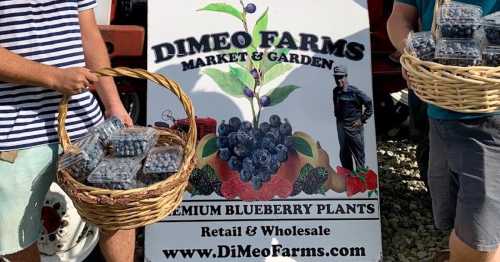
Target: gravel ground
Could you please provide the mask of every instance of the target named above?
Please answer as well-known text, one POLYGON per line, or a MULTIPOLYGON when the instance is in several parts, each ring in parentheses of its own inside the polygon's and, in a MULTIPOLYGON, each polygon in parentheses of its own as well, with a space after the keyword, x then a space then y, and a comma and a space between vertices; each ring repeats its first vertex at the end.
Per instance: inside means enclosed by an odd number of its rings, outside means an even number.
POLYGON ((378 143, 378 155, 381 201, 382 229, 384 262, 395 261, 401 262, 412 261, 427 261, 431 259, 436 251, 447 247, 447 238, 448 232, 441 231, 434 228, 432 218, 431 202, 429 194, 424 184, 420 179, 415 156, 417 147, 404 139, 383 141, 378 143))

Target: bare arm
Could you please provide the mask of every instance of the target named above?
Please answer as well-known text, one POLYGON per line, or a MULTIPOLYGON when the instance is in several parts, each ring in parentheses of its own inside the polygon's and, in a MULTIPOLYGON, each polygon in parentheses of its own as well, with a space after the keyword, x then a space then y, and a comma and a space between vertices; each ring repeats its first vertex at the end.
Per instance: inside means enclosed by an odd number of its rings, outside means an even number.
POLYGON ((80 93, 91 83, 98 79, 85 68, 74 68, 62 69, 32 61, 7 50, 7 49, 0 47, 0 80, 7 82, 19 84, 45 87, 68 95, 80 93))
MULTIPOLYGON (((79 21, 81 29, 83 46, 86 65, 90 70, 97 70, 106 67, 110 67, 110 60, 102 37, 97 26, 93 10, 89 9, 79 13, 79 21)), ((125 124, 129 126, 133 124, 132 121, 125 110, 119 96, 116 86, 112 77, 101 77, 96 84, 96 89, 99 96, 105 107, 107 116, 116 116, 122 120, 125 124)))
POLYGON ((392 43, 398 51, 402 52, 406 45, 405 41, 410 31, 413 31, 417 29, 418 21, 418 14, 417 10, 414 6, 399 2, 395 2, 393 6, 392 12, 387 22, 387 28, 389 37, 392 43))

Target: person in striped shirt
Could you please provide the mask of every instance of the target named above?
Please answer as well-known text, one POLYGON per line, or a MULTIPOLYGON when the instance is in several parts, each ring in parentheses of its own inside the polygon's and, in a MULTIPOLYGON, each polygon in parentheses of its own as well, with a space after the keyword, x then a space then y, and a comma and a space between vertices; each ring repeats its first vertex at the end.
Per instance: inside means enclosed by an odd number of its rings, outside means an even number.
MULTIPOLYGON (((0 0, 0 88, 0 155, 18 156, 13 162, 0 161, 0 261, 2 256, 12 261, 41 261, 36 243, 42 230, 41 219, 41 209, 45 195, 55 176, 59 151, 57 131, 57 120, 58 105, 63 94, 71 95, 66 126, 71 139, 76 139, 84 135, 88 129, 102 121, 104 117, 96 99, 87 89, 93 83, 105 109, 105 116, 116 116, 129 126, 133 124, 119 98, 117 90, 112 78, 108 77, 99 78, 90 71, 105 67, 110 67, 110 63, 104 43, 96 25, 93 9, 96 4, 96 0, 0 0)), ((102 252, 107 261, 117 261, 124 262, 133 260, 135 231, 102 232, 100 244, 102 252)))

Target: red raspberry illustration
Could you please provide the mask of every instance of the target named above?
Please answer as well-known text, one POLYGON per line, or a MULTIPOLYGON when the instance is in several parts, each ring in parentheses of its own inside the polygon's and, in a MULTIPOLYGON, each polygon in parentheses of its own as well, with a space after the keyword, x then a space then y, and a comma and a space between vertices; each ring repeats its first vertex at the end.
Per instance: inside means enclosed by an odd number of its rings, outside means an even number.
POLYGON ((221 188, 221 192, 224 197, 228 199, 233 199, 237 197, 238 196, 241 189, 241 185, 237 182, 240 180, 236 177, 235 178, 237 179, 230 179, 223 182, 221 188))
POLYGON ((364 174, 365 181, 367 189, 370 190, 375 190, 377 187, 377 177, 376 173, 372 170, 370 170, 364 174))

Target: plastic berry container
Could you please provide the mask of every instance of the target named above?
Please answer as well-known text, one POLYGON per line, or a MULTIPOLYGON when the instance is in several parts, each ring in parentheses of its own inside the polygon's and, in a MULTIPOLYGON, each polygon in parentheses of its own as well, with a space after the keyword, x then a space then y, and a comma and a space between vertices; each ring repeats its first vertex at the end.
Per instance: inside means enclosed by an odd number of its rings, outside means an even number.
POLYGON ((95 135, 89 135, 79 140, 76 144, 80 150, 79 152, 75 154, 71 153, 61 156, 59 163, 59 168, 63 169, 67 169, 72 171, 73 177, 79 181, 83 181, 87 175, 88 175, 97 167, 99 163, 103 158, 105 154, 104 148, 100 141, 99 136, 95 135))
POLYGON ((495 67, 500 66, 500 46, 487 46, 482 52, 482 59, 483 65, 488 66, 495 67))
POLYGON ((436 47, 435 60, 442 64, 456 66, 464 66, 462 67, 480 65, 482 61, 480 43, 476 40, 468 40, 446 39, 442 39, 437 42, 436 47))
POLYGON ((87 181, 90 185, 101 188, 124 190, 135 188, 138 186, 137 181, 137 175, 141 167, 141 158, 117 158, 105 157, 99 164, 93 172, 88 176, 87 181))
POLYGON ((480 28, 481 24, 482 8, 479 6, 457 2, 451 2, 453 3, 444 4, 439 10, 436 24, 440 39, 441 38, 453 38, 470 39, 474 38, 475 32, 480 28))
POLYGON ((412 55, 413 55, 424 61, 430 61, 434 58, 435 52, 435 42, 433 38, 432 33, 428 31, 424 32, 411 32, 408 38, 407 46, 412 55))
POLYGON ((483 18, 482 23, 484 30, 485 36, 489 43, 495 45, 500 45, 500 12, 497 12, 484 17, 483 18))
POLYGON ((145 174, 155 174, 170 173, 177 172, 182 162, 183 156, 183 149, 179 146, 164 146, 151 149, 146 158, 143 168, 142 172, 145 174))
POLYGON ((156 143, 158 139, 158 134, 156 130, 152 128, 146 127, 135 127, 131 128, 126 128, 118 130, 110 136, 111 154, 116 157, 131 157, 140 156, 144 157, 147 153, 156 143))
POLYGON ((97 134, 100 140, 104 145, 108 145, 109 143, 110 136, 116 131, 120 129, 124 128, 124 124, 121 121, 121 120, 115 117, 111 117, 100 124, 94 127, 89 130, 89 133, 93 134, 97 134))

